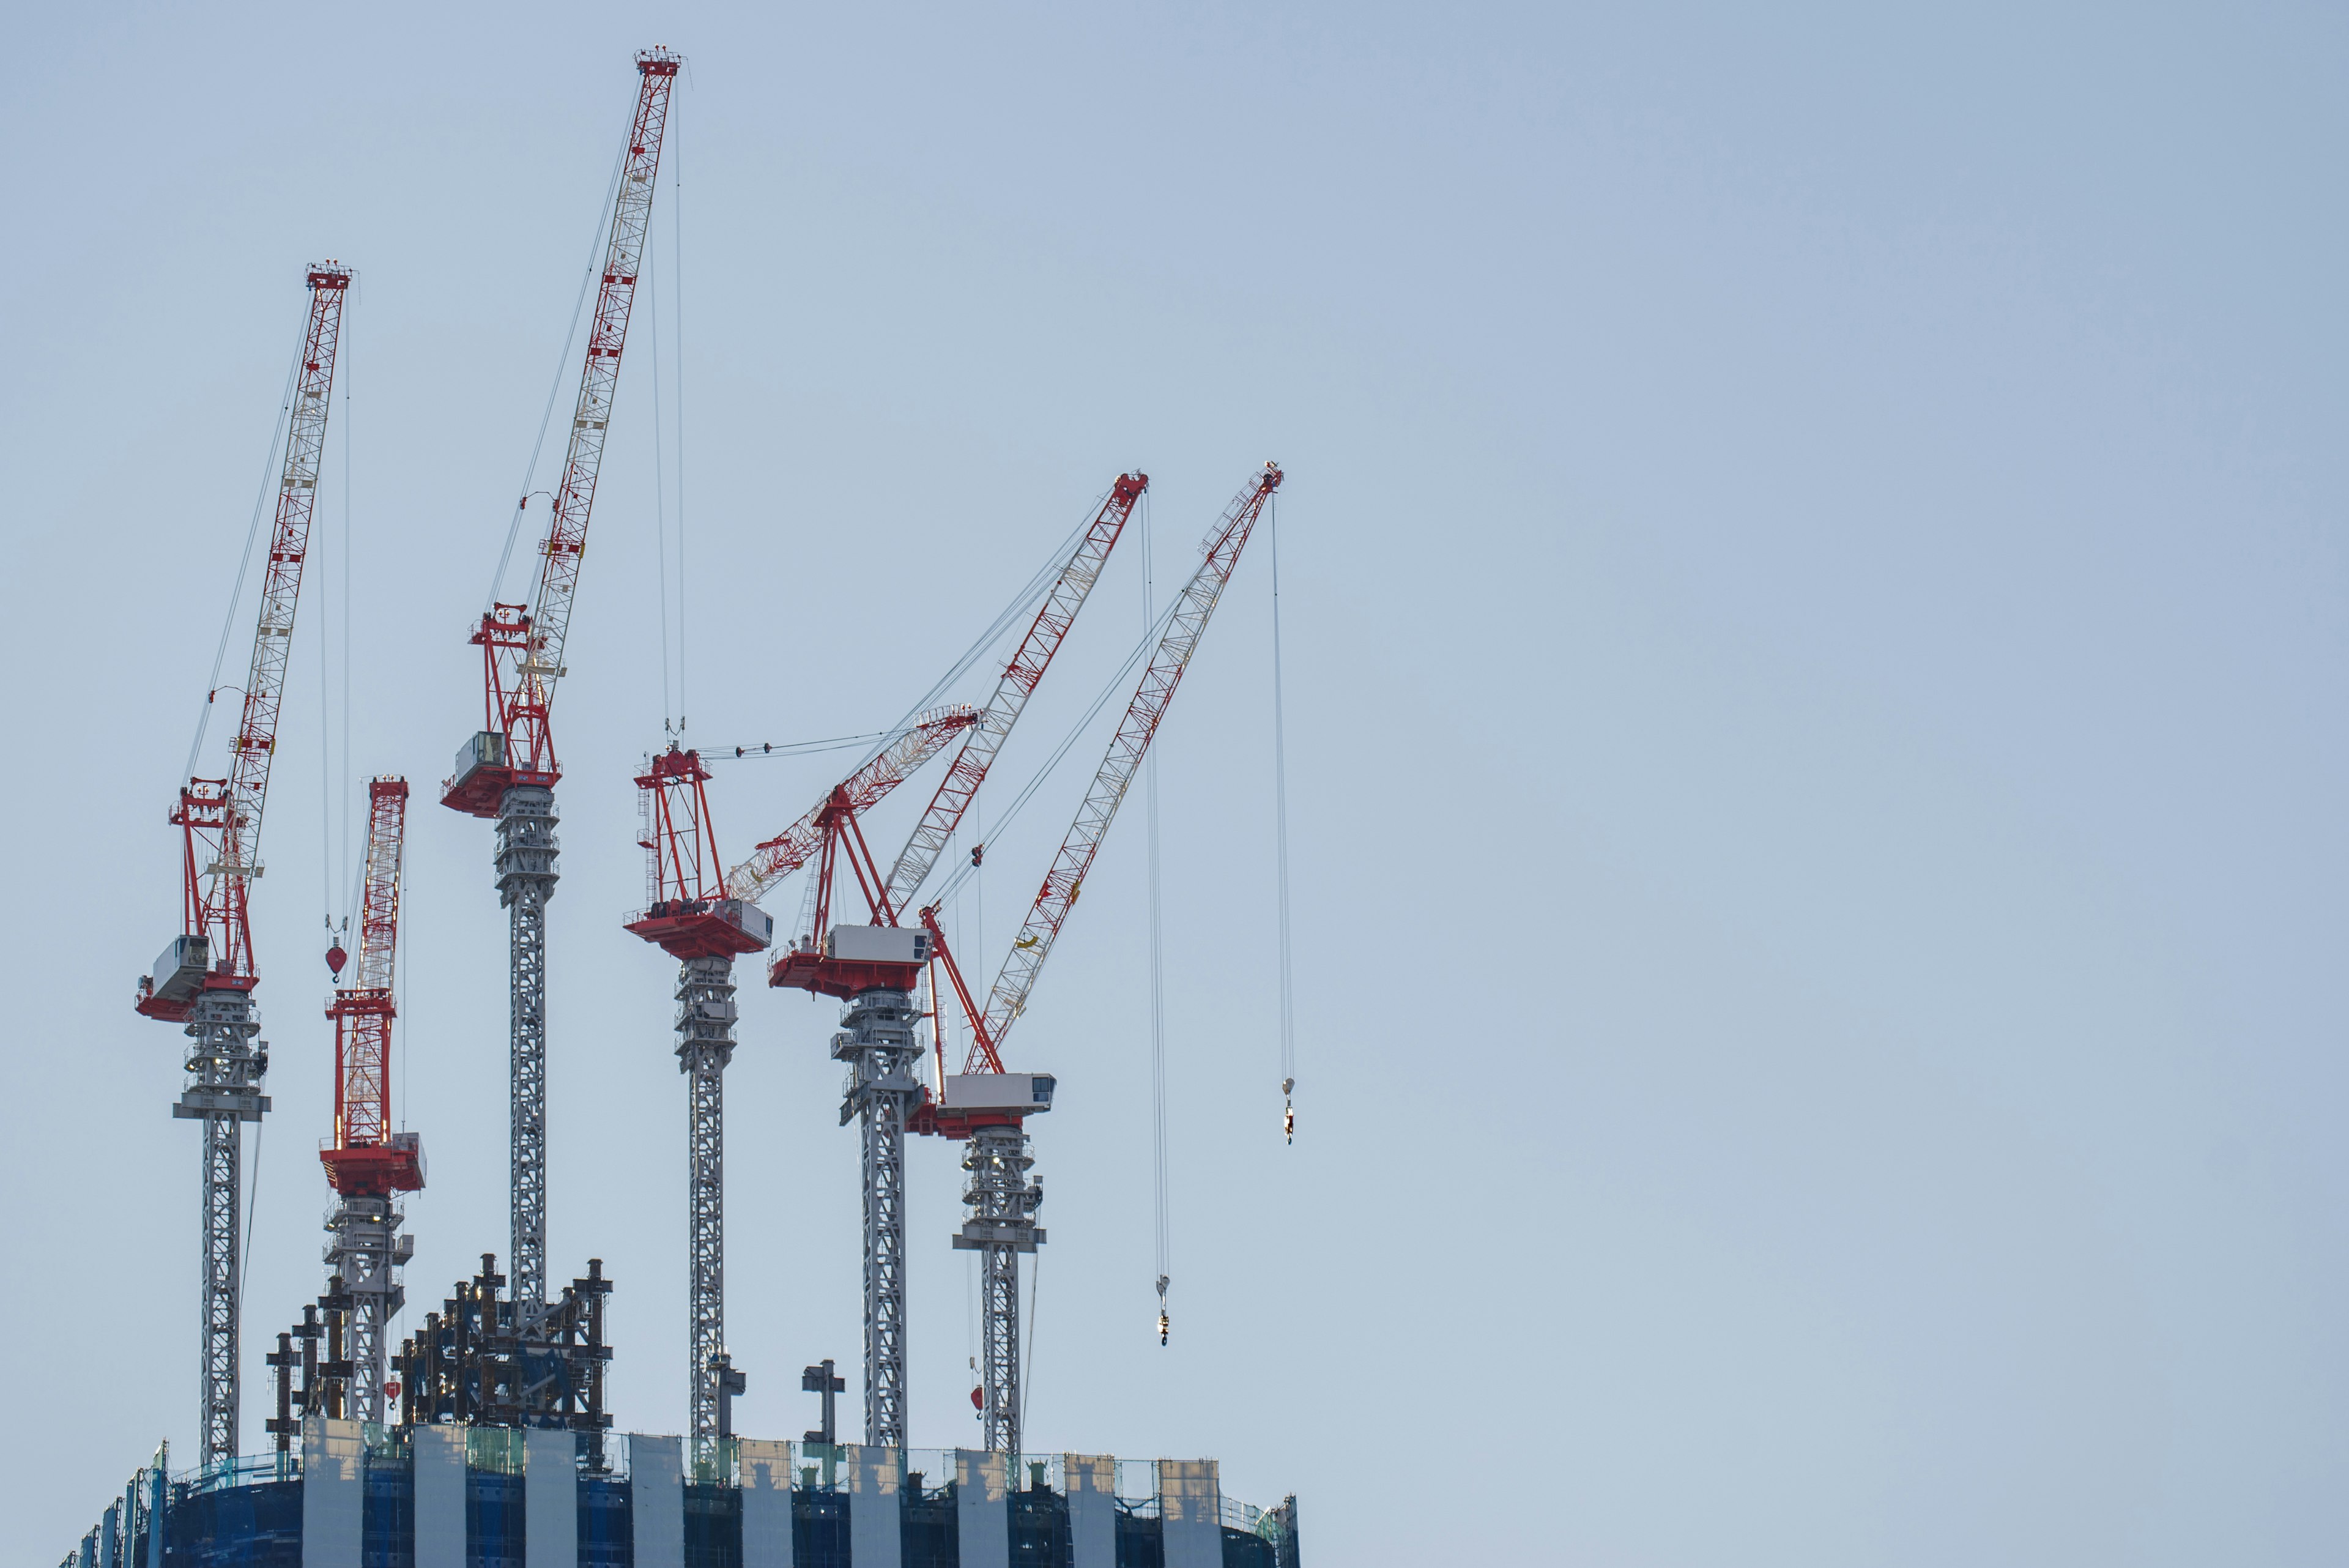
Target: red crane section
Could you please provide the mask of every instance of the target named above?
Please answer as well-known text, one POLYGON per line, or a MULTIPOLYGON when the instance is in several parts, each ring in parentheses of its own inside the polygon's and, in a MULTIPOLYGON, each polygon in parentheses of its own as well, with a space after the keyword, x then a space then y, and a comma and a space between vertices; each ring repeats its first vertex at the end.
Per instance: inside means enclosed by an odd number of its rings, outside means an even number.
POLYGON ((250 880, 260 874, 258 847, 331 397, 342 313, 352 274, 330 261, 308 269, 309 306, 302 361, 297 374, 254 640, 228 778, 192 778, 181 788, 169 821, 182 830, 183 935, 164 950, 153 974, 143 978, 135 1004, 141 1014, 171 1022, 185 1021, 199 992, 211 988, 250 992, 258 981, 249 918, 250 880))
POLYGON ((394 994, 406 809, 410 789, 404 778, 382 777, 369 784, 369 821, 360 913, 360 944, 355 985, 339 989, 326 1013, 336 1024, 336 1099, 334 1144, 319 1152, 332 1185, 345 1197, 380 1197, 425 1185, 418 1135, 390 1131, 390 1026, 396 1012, 394 994))
POLYGON ((1007 664, 979 720, 968 732, 951 767, 889 873, 885 901, 892 909, 908 909, 978 792, 994 759, 1078 615, 1149 482, 1146 473, 1122 473, 1060 573, 1018 651, 1007 664))
POLYGON ((764 949, 771 938, 771 919, 753 902, 730 896, 723 877, 704 785, 711 775, 695 751, 681 750, 675 743, 652 758, 647 773, 636 777, 643 828, 639 842, 647 853, 647 904, 624 928, 680 960, 738 956, 764 949))
POLYGON ((622 167, 564 467, 540 549, 543 560, 533 605, 493 604, 470 639, 483 649, 485 726, 458 754, 456 774, 444 784, 442 804, 477 816, 494 817, 503 791, 516 784, 551 786, 561 777, 549 727, 554 683, 564 672, 563 657, 649 217, 669 100, 681 59, 659 47, 636 56, 640 84, 626 157, 622 167))

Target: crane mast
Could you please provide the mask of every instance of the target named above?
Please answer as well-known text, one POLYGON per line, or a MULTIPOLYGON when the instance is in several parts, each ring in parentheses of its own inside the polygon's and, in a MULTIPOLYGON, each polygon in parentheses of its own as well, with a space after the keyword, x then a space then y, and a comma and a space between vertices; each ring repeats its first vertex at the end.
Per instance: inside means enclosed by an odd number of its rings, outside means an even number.
POLYGON ((335 1143, 319 1156, 340 1202, 326 1225, 333 1239, 325 1257, 350 1301, 344 1310, 358 1419, 383 1421, 389 1327, 405 1301, 397 1272, 411 1256, 414 1238, 398 1234, 403 1219, 395 1195, 425 1186, 419 1135, 392 1129, 389 1074, 405 822, 409 788, 403 777, 378 777, 368 785, 369 811, 360 906, 360 945, 353 984, 338 989, 326 1013, 336 1026, 335 1143))
POLYGON ((527 1313, 545 1303, 545 906, 558 879, 554 787, 561 776, 550 730, 551 705, 563 659, 649 219, 669 100, 681 59, 663 47, 636 56, 640 78, 628 146, 621 166, 563 474, 552 502, 535 596, 530 606, 492 604, 470 639, 482 649, 485 726, 459 751, 455 774, 443 786, 444 805, 497 822, 496 876, 502 903, 510 910, 512 1294, 527 1313))
POLYGON ((1284 476, 1268 462, 1229 504, 1204 542, 1203 560, 1169 610, 1157 647, 982 1011, 975 1004, 939 929, 935 903, 918 912, 972 1028, 963 1076, 945 1080, 944 1104, 920 1117, 916 1130, 966 1137, 967 1219, 953 1245, 981 1253, 981 1416, 987 1449, 1021 1452, 1018 1257, 1042 1243, 1045 1232, 1033 1222, 1043 1199, 1024 1131, 1024 1116, 1050 1108, 1053 1081, 1040 1075, 1007 1075, 999 1054, 1006 1036, 1025 1009, 1044 961, 1081 892, 1082 881, 1160 725, 1258 517, 1284 476))
POLYGON ((723 879, 705 786, 711 775, 697 753, 670 744, 636 778, 644 826, 638 842, 647 854, 647 904, 624 927, 678 960, 675 1051, 688 1084, 688 1397, 692 1462, 697 1475, 709 1477, 719 1459, 717 1444, 725 1432, 724 1397, 743 1391, 747 1377, 732 1368, 724 1345, 723 1075, 734 1052, 736 1012, 733 959, 768 946, 772 921, 754 902, 730 896, 723 879))
POLYGON ((239 1407, 241 1124, 259 1121, 271 1104, 259 1091, 268 1063, 251 997, 258 980, 250 924, 250 882, 260 874, 259 842, 331 396, 342 314, 352 273, 332 261, 307 268, 308 308, 302 356, 295 376, 254 639, 227 777, 189 779, 168 819, 181 831, 182 929, 139 984, 134 1005, 142 1015, 184 1025, 191 1043, 183 1064, 191 1078, 171 1114, 202 1123, 200 1463, 207 1469, 233 1461, 236 1451, 239 1407))
POLYGON ((886 886, 889 909, 907 910, 977 794, 994 760, 1077 617, 1149 482, 1146 473, 1121 473, 1061 571, 1019 649, 1008 662, 988 701, 890 871, 886 886))

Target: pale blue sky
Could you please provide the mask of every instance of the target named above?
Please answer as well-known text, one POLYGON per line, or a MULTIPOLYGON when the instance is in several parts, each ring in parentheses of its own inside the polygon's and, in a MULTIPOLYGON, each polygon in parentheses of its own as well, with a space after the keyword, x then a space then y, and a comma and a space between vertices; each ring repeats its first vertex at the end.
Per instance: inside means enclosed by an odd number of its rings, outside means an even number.
MULTIPOLYGON (((193 1449, 195 1139, 170 1117, 177 1039, 130 1013, 131 981, 171 932, 174 846, 161 816, 187 749, 300 309, 303 265, 335 255, 361 272, 265 848, 260 940, 275 1111, 263 1136, 248 1353, 318 1288, 328 1112, 320 929, 322 650, 339 658, 348 473, 355 770, 418 783, 409 882, 404 1099, 433 1185, 409 1206, 424 1303, 504 1238, 504 928, 489 882, 489 830, 429 804, 474 723, 478 606, 540 412, 633 82, 632 50, 685 52, 659 219, 682 199, 690 734, 709 742, 836 735, 894 719, 1125 466, 1152 474, 1162 584, 1251 467, 1278 458, 1296 891, 1299 1137, 1283 1147, 1275 1044, 1268 562, 1251 552, 1164 741, 1174 1343, 1154 1342, 1142 836, 1130 815, 1021 1026, 1028 1064, 1058 1072, 1061 1106, 1035 1130, 1051 1238, 1042 1266, 1030 1426, 1034 1447, 1224 1460, 1226 1490, 1300 1498, 1316 1563, 2309 1565, 2349 1556, 2343 530, 2347 26, 2325 7, 77 7, 17 13, 1 461, 16 826, 1 949, 16 1020, 1 1168, 10 1285, 0 1469, 11 1557, 59 1553, 160 1437, 193 1449)), ((616 929, 639 898, 635 758, 660 735, 648 338, 634 339, 560 709, 564 880, 554 906, 552 1267, 601 1255, 617 1282, 616 1404, 624 1428, 683 1423, 682 1095, 664 961, 616 929)), ((853 1138, 836 1127, 827 1011, 747 985, 730 1084, 730 1338, 751 1379, 740 1425, 787 1437, 808 1426, 805 1361, 857 1356, 853 1138)), ((915 1440, 972 1441, 951 1149, 915 1150, 915 1440)), ((1040 753, 1105 673, 1142 616, 1123 552, 1023 738, 1040 753)), ((739 852, 808 803, 836 758, 721 772, 719 820, 739 852)), ((988 864, 990 947, 1008 936, 1077 779, 1043 796, 988 864)))

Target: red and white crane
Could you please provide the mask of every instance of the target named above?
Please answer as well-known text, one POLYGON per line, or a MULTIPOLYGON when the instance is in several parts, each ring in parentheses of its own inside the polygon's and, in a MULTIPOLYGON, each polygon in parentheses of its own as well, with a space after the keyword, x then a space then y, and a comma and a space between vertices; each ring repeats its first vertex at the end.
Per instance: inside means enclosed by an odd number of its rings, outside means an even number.
POLYGON ((510 914, 512 1297, 526 1315, 545 1302, 545 906, 558 877, 554 787, 561 776, 551 734, 551 706, 564 656, 644 248, 670 99, 682 59, 658 47, 635 57, 640 80, 627 147, 620 167, 564 470, 551 504, 535 595, 530 605, 492 603, 470 638, 482 650, 485 727, 459 750, 454 775, 442 786, 444 805, 497 822, 496 883, 510 914))
POLYGON ((711 775, 697 753, 670 744, 636 779, 643 818, 639 842, 647 853, 647 904, 624 928, 679 961, 675 996, 676 1054, 688 1086, 688 1407, 693 1473, 707 1477, 719 1458, 716 1443, 730 1434, 729 1397, 747 1386, 746 1375, 733 1369, 724 1345, 723 1075, 735 1049, 736 995, 731 972, 734 959, 769 945, 772 921, 754 902, 728 896, 704 786, 711 775))
POLYGON ((396 1014, 396 970, 408 784, 402 777, 378 777, 368 784, 369 810, 359 914, 359 949, 352 984, 338 988, 326 1013, 335 1025, 336 1101, 333 1142, 319 1151, 329 1182, 341 1199, 327 1226, 334 1240, 326 1256, 350 1299, 347 1355, 352 1366, 357 1418, 380 1422, 385 1409, 389 1325, 405 1301, 396 1271, 411 1256, 414 1238, 398 1234, 402 1219, 396 1195, 425 1187, 419 1136, 393 1128, 390 1088, 391 1026, 396 1014))
POLYGON ((172 1114, 203 1123, 200 1463, 208 1468, 234 1459, 239 1399, 241 1124, 259 1121, 270 1103, 259 1091, 268 1063, 251 998, 258 979, 250 919, 251 883, 261 875, 260 838, 332 390, 349 269, 329 261, 307 269, 308 308, 302 356, 295 373, 254 645, 226 778, 192 777, 182 786, 168 820, 181 830, 182 930, 139 983, 135 1006, 145 1016, 184 1025, 191 1043, 184 1062, 191 1078, 172 1114))
MULTIPOLYGON (((940 1076, 941 1099, 916 1113, 910 1131, 966 1137, 969 1214, 954 1245, 981 1252, 981 1415, 988 1449, 1020 1451, 1018 1255, 1033 1251, 1045 1237, 1032 1220, 1042 1200, 1040 1184, 1030 1180, 1024 1117, 1050 1109, 1056 1082, 1047 1075, 1007 1073, 1000 1053, 1011 1028, 1024 1013, 1042 967, 1075 904, 1106 834, 1161 724, 1258 518, 1284 477, 1277 465, 1268 462, 1235 497, 1204 541, 1202 562, 1170 607, 1155 650, 982 1009, 968 990, 937 923, 937 899, 918 913, 969 1025, 971 1040, 961 1075, 940 1076)), ((1165 1325, 1162 1284, 1161 1338, 1165 1325)))

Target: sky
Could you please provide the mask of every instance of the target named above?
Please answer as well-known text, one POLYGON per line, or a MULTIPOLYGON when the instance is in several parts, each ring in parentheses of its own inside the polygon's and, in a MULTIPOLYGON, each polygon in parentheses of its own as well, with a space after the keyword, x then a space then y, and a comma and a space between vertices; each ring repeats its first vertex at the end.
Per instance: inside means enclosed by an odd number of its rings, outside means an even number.
MULTIPOLYGON (((1294 1492, 1309 1561, 1635 1565, 2302 1564, 2349 1556, 2348 26, 2337 7, 1976 5, 19 7, 0 649, 12 673, 0 970, 16 1001, 1 1114, 0 1522, 11 1555, 59 1554, 167 1438, 195 1450, 195 1134, 172 1119, 178 1037, 131 1011, 134 979, 176 929, 178 847, 164 817, 228 627, 233 684, 253 611, 231 597, 301 318, 305 265, 357 268, 255 896, 274 1107, 248 1164, 247 1358, 320 1289, 331 1103, 326 926, 356 865, 366 779, 414 784, 397 1110, 424 1141, 431 1185, 407 1203, 412 1315, 506 1242, 505 928, 490 880, 491 829, 432 803, 481 711, 471 649, 551 391, 634 88, 633 50, 687 56, 557 710, 563 877, 550 912, 551 1272, 604 1259, 615 1290, 613 1407, 624 1430, 684 1425, 684 1086, 674 1065, 672 970, 618 928, 644 897, 632 775, 665 737, 797 742, 883 729, 931 687, 1124 469, 1151 474, 1141 536, 1123 545, 980 803, 1005 814, 1195 560, 1200 536, 1265 460, 1280 491, 1277 725, 1270 531, 1253 543, 1161 735, 1156 773, 1171 1334, 1162 1349, 1155 1273, 1149 824, 1137 798, 1118 820, 1015 1041, 1059 1102, 1032 1129, 1050 1239, 1031 1282, 1030 1448, 1220 1459, 1226 1493, 1263 1506, 1294 1492), (1286 757, 1297 1136, 1281 1138, 1276 746, 1286 757)), ((741 972, 741 1045, 728 1079, 729 1340, 749 1386, 738 1428, 794 1437, 815 1419, 800 1366, 859 1355, 854 1135, 838 1127, 831 1008, 741 972)), ((957 1149, 925 1140, 910 1155, 912 1441, 975 1442, 957 1149)), ((1098 723, 989 851, 952 929, 990 973, 1105 738, 1098 723)), ((746 852, 819 795, 854 753, 716 765, 722 846, 746 852)), ((872 819, 894 846, 926 787, 872 819)))

